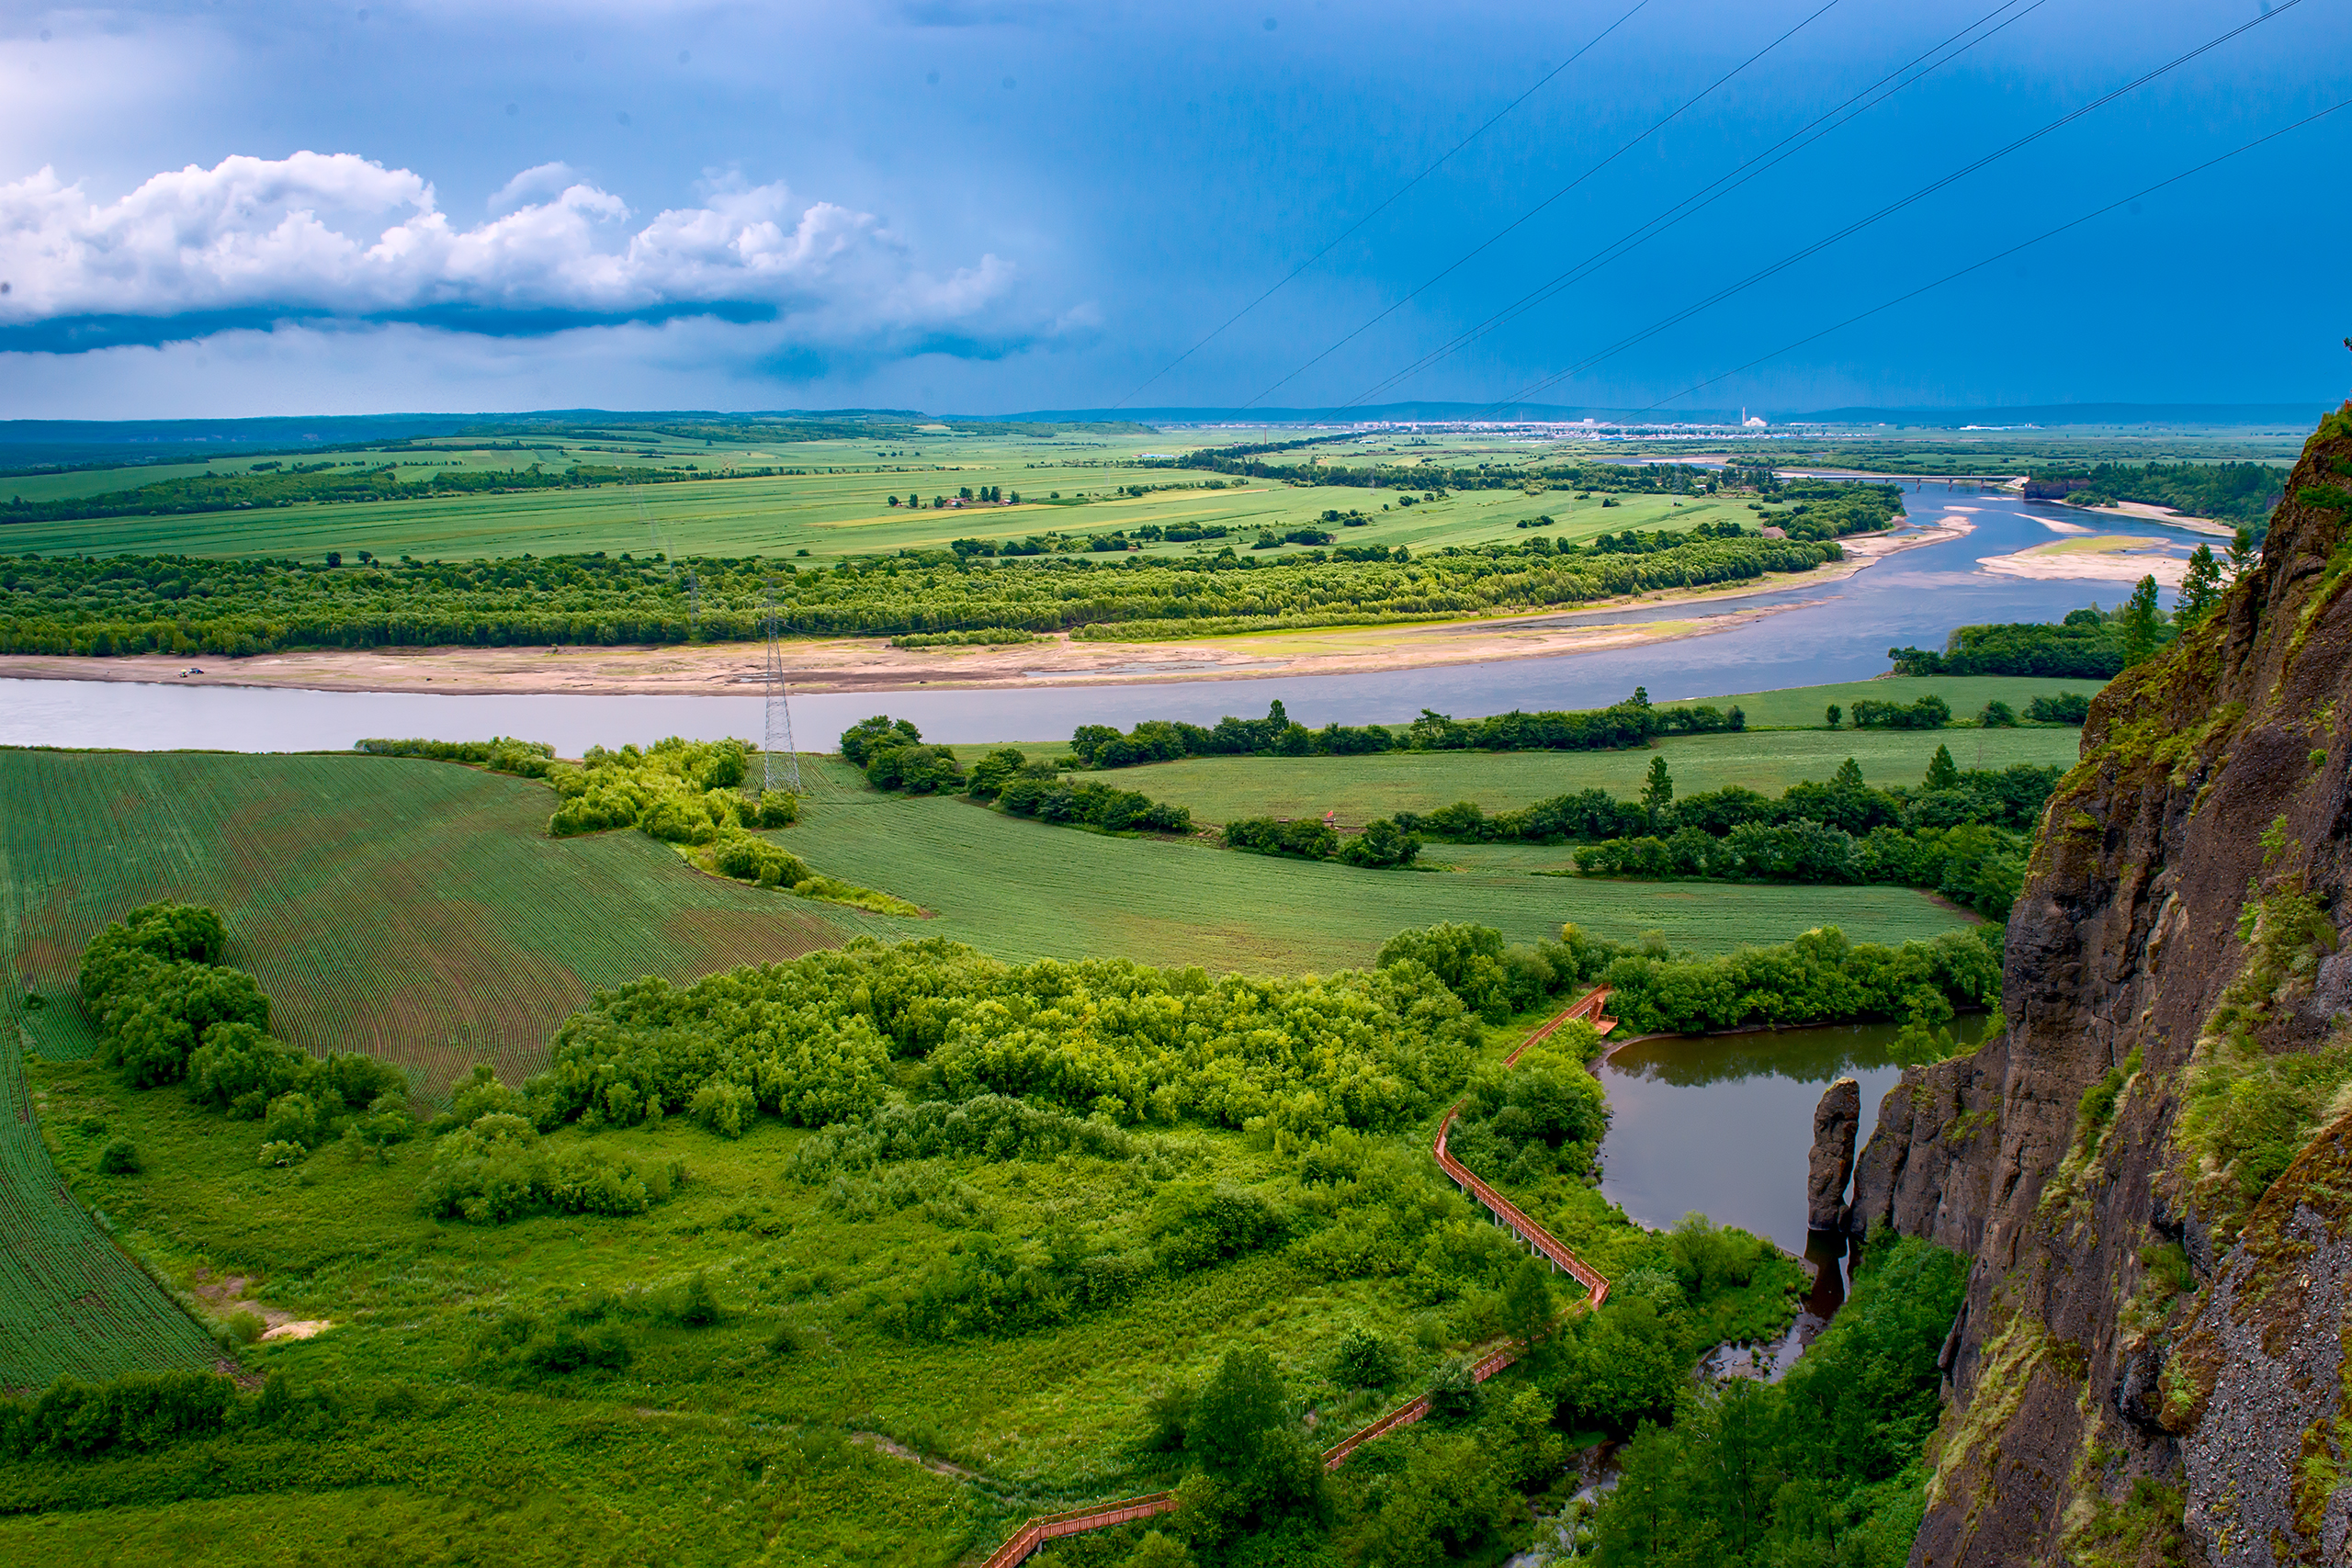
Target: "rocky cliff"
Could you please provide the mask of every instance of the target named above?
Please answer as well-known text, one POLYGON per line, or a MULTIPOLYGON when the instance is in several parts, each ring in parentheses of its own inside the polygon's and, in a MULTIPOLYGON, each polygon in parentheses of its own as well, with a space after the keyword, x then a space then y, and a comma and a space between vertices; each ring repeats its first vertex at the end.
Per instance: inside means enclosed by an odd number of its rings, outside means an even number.
POLYGON ((1926 1236, 1973 1257, 1969 1293, 1943 1352, 1950 1395, 1915 1564, 2346 1562, 2352 1494, 2336 1477, 2352 1461, 2352 1404, 2345 1401, 2346 1293, 2352 1287, 2352 402, 2307 443, 2263 552, 2211 616, 2158 660, 2125 672, 2094 703, 2079 762, 2055 793, 2007 939, 2004 1029, 1971 1055, 1908 1072, 1884 1102, 1857 1169, 1851 1224, 1926 1236))

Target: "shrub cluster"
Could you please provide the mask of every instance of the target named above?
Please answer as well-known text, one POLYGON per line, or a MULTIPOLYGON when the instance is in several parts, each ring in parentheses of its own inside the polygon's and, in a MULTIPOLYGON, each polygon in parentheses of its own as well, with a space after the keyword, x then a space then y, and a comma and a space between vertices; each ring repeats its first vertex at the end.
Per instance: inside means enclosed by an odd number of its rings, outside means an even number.
POLYGON ((2032 722, 2079 726, 2086 721, 2090 698, 2081 694, 2063 692, 2050 696, 2036 696, 2029 701, 2025 716, 2032 722))
POLYGON ((752 747, 739 739, 695 743, 673 736, 644 749, 629 743, 616 750, 592 746, 577 769, 559 765, 549 776, 561 802, 548 826, 551 836, 561 837, 633 826, 663 841, 704 847, 745 830, 782 828, 798 819, 798 801, 786 791, 746 792, 752 747))
POLYGON ((1337 859, 1347 864, 1374 869, 1408 866, 1417 858, 1422 842, 1418 835, 1400 830, 1396 822, 1386 818, 1373 818, 1357 836, 1342 840, 1334 828, 1313 818, 1294 819, 1250 818, 1227 824, 1223 831, 1227 844, 1234 849, 1310 859, 1337 859))
POLYGON ((919 729, 910 721, 876 715, 849 728, 840 739, 843 759, 862 767, 874 786, 922 794, 957 790, 978 801, 992 801, 1006 813, 1056 824, 1091 827, 1113 832, 1141 830, 1183 834, 1193 828, 1189 809, 1093 781, 1070 781, 1052 761, 1030 759, 1016 748, 999 748, 975 763, 967 775, 949 747, 922 745, 919 729))
POLYGON ((1561 1174, 1581 1179, 1589 1171, 1608 1125, 1603 1090, 1587 1067, 1590 1056, 1598 1053, 1599 1038, 1590 1026, 1578 1022, 1564 1026, 1543 1043, 1524 1051, 1516 1065, 1487 1064, 1475 1074, 1449 1137, 1450 1153, 1487 1181, 1527 1187, 1561 1174))
POLYGON ((1686 827, 1667 837, 1622 838, 1582 846, 1574 852, 1577 870, 1587 875, 1844 884, 1882 883, 1928 888, 1998 921, 2005 921, 2023 883, 2030 841, 2022 835, 1980 825, 1911 830, 1883 825, 1860 837, 1810 819, 1780 825, 1744 823, 1721 837, 1686 827))
POLYGON ((418 739, 371 739, 356 741, 355 749, 368 754, 455 761, 484 767, 490 771, 541 779, 549 777, 556 768, 553 747, 546 743, 526 741, 498 736, 487 741, 454 742, 418 739))
POLYGON ((495 1224, 538 1212, 620 1215, 639 1213, 668 1197, 685 1174, 679 1162, 641 1163, 590 1145, 575 1144, 556 1151, 543 1144, 532 1122, 511 1111, 492 1111, 444 1133, 434 1144, 431 1168, 419 1193, 420 1209, 429 1216, 495 1224))
POLYGON ((17 1461, 48 1458, 86 1459, 124 1452, 149 1452, 181 1442, 250 1427, 277 1427, 298 1433, 333 1424, 338 1416, 333 1400, 294 1392, 281 1372, 272 1372, 260 1390, 248 1394, 228 1375, 191 1371, 130 1371, 96 1384, 62 1377, 35 1396, 0 1397, 0 1458, 17 1461))
POLYGON ((1685 829, 1721 838, 1745 826, 1773 828, 1804 822, 1820 823, 1857 836, 1879 828, 1946 828, 1971 822, 2021 831, 2034 828, 2062 770, 2023 763, 1998 770, 1959 770, 1941 748, 1919 788, 1868 786, 1856 761, 1849 758, 1827 784, 1807 781, 1789 787, 1777 801, 1738 785, 1675 798, 1668 773, 1656 773, 1642 800, 1624 800, 1595 788, 1543 800, 1512 811, 1489 815, 1474 802, 1460 802, 1428 814, 1399 812, 1398 827, 1427 836, 1468 841, 1591 842, 1629 837, 1668 837, 1685 829))
POLYGON ((1036 634, 1015 628, 994 627, 967 631, 905 634, 891 638, 891 647, 909 649, 938 647, 1001 646, 1024 644, 1046 640, 1036 634))
POLYGON ((953 1156, 974 1156, 992 1161, 1048 1159, 1064 1153, 1120 1161, 1135 1156, 1142 1146, 1137 1137, 1108 1119, 1073 1114, 1001 1094, 985 1093, 962 1100, 892 1101, 861 1119, 831 1123, 797 1146, 787 1168, 797 1179, 813 1184, 838 1170, 858 1171, 890 1163, 953 1156))
POLYGON ((1289 978, 1210 977, 1196 969, 1158 970, 1117 959, 1007 965, 939 939, 888 946, 863 938, 786 964, 739 968, 681 988, 652 976, 605 993, 558 1030, 550 1069, 525 1087, 534 1122, 543 1128, 569 1121, 632 1124, 650 1116, 684 1113, 727 1136, 739 1134, 760 1113, 811 1127, 869 1117, 888 1099, 893 1057, 922 1058, 952 1098, 1004 1094, 1125 1124, 1193 1117, 1227 1126, 1309 1133, 1337 1125, 1391 1127, 1423 1113, 1465 1073, 1476 1024, 1437 976, 1419 967, 1289 978))
POLYGON ((1009 813, 1054 823, 1092 826, 1110 831, 1138 829, 1170 833, 1188 833, 1192 827, 1189 808, 1153 800, 1139 791, 1125 791, 1093 781, 1071 781, 1056 776, 1041 777, 1028 772, 1024 768, 1002 785, 997 802, 1009 813))
MULTIPOLYGON (((1736 1562, 1882 1563, 1905 1561, 1926 1502, 1921 1451, 1939 1416, 1938 1357, 1966 1284, 1965 1260, 1921 1240, 1888 1237, 1865 1254, 1850 1296, 1785 1379, 1776 1384, 1736 1377, 1690 1399, 1669 1426, 1644 1421, 1624 1450, 1619 1485, 1600 1498, 1580 1559, 1612 1567, 1670 1561, 1692 1540, 1749 1542, 1736 1562)), ((1598 1322, 1569 1329, 1579 1351, 1606 1332, 1598 1322)), ((1605 1375, 1610 1363, 1590 1359, 1605 1375)))
POLYGON ((1713 958, 1676 958, 1619 950, 1600 976, 1611 989, 1609 1006, 1625 1032, 1702 1032, 1760 1026, 1786 1026, 1873 1019, 1944 1022, 1960 1010, 1988 1008, 2000 998, 2000 929, 1979 925, 1894 947, 1849 942, 1836 927, 1818 928, 1781 945, 1744 949, 1713 958))
POLYGON ((361 1054, 334 1054, 321 1060, 267 1033, 270 1002, 249 974, 215 963, 226 945, 225 931, 217 911, 166 902, 141 907, 104 929, 85 948, 80 967, 84 1004, 99 1026, 102 1061, 120 1068, 132 1087, 144 1088, 185 1080, 193 1101, 232 1116, 266 1122, 266 1163, 292 1163, 332 1138, 344 1137, 356 1152, 375 1152, 409 1135, 408 1083, 396 1068, 361 1054))
POLYGON ((1857 701, 1852 707, 1852 719, 1856 728, 1941 728, 1950 724, 1951 716, 1949 705, 1934 694, 1928 694, 1909 704, 1866 699, 1857 701))

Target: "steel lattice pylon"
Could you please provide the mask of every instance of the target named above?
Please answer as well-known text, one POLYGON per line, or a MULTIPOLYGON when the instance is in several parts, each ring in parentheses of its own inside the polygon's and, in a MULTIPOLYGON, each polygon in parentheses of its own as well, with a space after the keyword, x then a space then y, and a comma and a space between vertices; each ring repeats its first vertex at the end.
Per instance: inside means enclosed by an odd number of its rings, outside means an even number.
POLYGON ((801 784, 792 733, 775 603, 771 593, 766 604, 764 682, 765 720, 762 751, 763 789, 785 787, 798 794, 801 784), (779 754, 785 761, 780 770, 777 763, 779 754))

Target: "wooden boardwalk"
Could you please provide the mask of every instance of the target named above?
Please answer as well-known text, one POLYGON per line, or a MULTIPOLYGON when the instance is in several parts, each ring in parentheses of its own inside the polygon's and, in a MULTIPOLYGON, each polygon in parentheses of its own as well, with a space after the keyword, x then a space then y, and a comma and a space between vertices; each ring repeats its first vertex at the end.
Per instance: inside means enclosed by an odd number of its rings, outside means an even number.
MULTIPOLYGON (((1533 1252, 1577 1280, 1589 1292, 1588 1308, 1599 1308, 1610 1292, 1608 1280, 1453 1156, 1446 1146, 1459 1100, 1444 1115, 1431 1148, 1432 1157, 1453 1183, 1518 1236, 1533 1252)), ((1030 1519, 982 1563, 982 1568, 1015 1568, 1048 1540, 1169 1513, 1178 1506, 1173 1492, 1162 1492, 1030 1519)), ((1324 1469, 1335 1470, 1363 1444, 1421 1420, 1430 1409, 1429 1396, 1424 1393, 1347 1437, 1323 1453, 1324 1469)), ((1538 1028, 1505 1058, 1505 1066, 1515 1066, 1521 1054, 1572 1020, 1590 1022, 1604 1036, 1617 1021, 1600 1015, 1609 991, 1597 987, 1538 1028)), ((1514 1340, 1487 1354, 1472 1369, 1474 1379, 1481 1383, 1513 1364, 1525 1348, 1514 1340)))

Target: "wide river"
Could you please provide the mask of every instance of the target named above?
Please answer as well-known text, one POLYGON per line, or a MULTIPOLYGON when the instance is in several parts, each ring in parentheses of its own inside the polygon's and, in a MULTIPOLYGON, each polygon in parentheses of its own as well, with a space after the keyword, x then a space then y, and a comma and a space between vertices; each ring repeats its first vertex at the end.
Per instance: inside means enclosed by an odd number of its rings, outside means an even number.
MULTIPOLYGON (((1984 571, 1977 561, 2081 532, 2084 513, 1965 483, 1905 483, 1910 520, 1965 519, 1973 532, 1894 555, 1841 581, 1715 602, 1562 615, 1560 620, 1703 619, 1758 605, 1798 606, 1718 633, 1587 654, 1349 675, 1061 687, 798 694, 791 702, 798 744, 819 750, 849 723, 878 710, 912 719, 935 741, 1051 740, 1078 725, 1168 717, 1211 724, 1223 714, 1260 715, 1275 697, 1306 724, 1406 721, 1426 707, 1467 717, 1510 710, 1603 706, 1643 684, 1657 702, 1862 679, 1884 672, 1889 646, 1940 647, 1951 627, 1970 623, 2053 620, 2093 600, 2113 604, 2129 592, 2113 581, 2030 581, 1984 571)), ((759 696, 450 695, 41 680, 0 680, 0 745, 266 750, 342 749, 367 736, 475 739, 502 734, 553 742, 560 755, 577 755, 590 744, 761 735, 763 713, 759 696)), ((2199 535, 2139 520, 2097 518, 2098 531, 2193 544, 2199 535)), ((1180 643, 1138 660, 1138 673, 1182 671, 1180 643)))

